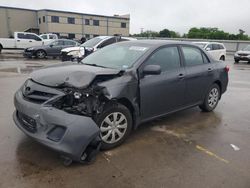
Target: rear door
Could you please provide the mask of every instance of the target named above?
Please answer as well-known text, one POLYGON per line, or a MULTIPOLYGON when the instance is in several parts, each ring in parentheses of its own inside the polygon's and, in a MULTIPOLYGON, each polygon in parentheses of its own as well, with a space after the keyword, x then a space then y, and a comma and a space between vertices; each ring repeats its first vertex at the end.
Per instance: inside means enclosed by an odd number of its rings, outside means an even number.
POLYGON ((147 65, 160 65, 162 71, 160 75, 147 75, 145 76, 141 75, 139 87, 140 87, 140 100, 142 117, 144 120, 170 112, 179 108, 183 106, 184 102, 184 95, 186 87, 185 78, 185 70, 181 63, 179 52, 179 48, 176 46, 167 46, 159 49, 151 54, 147 60, 141 65, 139 72, 142 73, 143 68, 147 65))
POLYGON ((186 45, 182 45, 182 52, 185 65, 186 73, 187 91, 185 95, 186 97, 186 102, 185 100, 186 105, 191 105, 199 103, 203 100, 206 92, 208 88, 211 84, 213 79, 214 69, 214 65, 209 60, 205 53, 200 50, 199 48, 192 46, 186 45))
POLYGON ((24 33, 17 33, 16 38, 16 48, 21 48, 19 49, 26 48, 30 47, 30 43, 29 45, 30 41, 29 43, 30 40, 28 35, 24 33))

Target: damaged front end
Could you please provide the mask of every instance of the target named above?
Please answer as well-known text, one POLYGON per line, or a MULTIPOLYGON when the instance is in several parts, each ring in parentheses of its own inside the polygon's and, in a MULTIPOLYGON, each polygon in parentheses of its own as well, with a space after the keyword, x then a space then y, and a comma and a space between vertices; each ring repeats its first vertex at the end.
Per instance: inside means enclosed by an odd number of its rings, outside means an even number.
POLYGON ((77 161, 83 163, 89 162, 93 160, 101 147, 100 130, 95 120, 98 115, 102 113, 105 105, 111 100, 107 89, 103 86, 97 84, 119 76, 119 74, 111 75, 98 75, 89 80, 89 84, 82 87, 75 87, 72 82, 64 82, 56 86, 48 86, 32 79, 27 80, 23 86, 16 93, 14 99, 16 110, 13 115, 14 120, 17 126, 25 133, 37 141, 55 150, 60 152, 63 157, 65 165, 69 165, 72 161, 77 161))

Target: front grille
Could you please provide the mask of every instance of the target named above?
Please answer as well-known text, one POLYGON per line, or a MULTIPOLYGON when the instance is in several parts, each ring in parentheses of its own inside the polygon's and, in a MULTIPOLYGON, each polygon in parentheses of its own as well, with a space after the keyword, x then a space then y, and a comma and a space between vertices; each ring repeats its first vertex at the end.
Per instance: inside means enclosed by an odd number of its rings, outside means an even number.
POLYGON ((32 118, 18 111, 17 112, 17 117, 22 127, 26 129, 28 131, 34 133, 37 131, 36 121, 32 118))
POLYGON ((248 56, 250 54, 241 54, 243 53, 239 54, 241 56, 248 56))
POLYGON ((36 103, 41 104, 47 101, 56 95, 55 93, 52 93, 45 91, 48 90, 45 86, 42 86, 30 80, 28 80, 24 85, 22 89, 22 93, 25 100, 36 103))
POLYGON ((24 91, 23 94, 23 95, 25 99, 31 102, 37 103, 40 104, 45 102, 51 98, 55 96, 55 94, 48 93, 39 91, 33 91, 31 92, 27 94, 26 95, 24 91))

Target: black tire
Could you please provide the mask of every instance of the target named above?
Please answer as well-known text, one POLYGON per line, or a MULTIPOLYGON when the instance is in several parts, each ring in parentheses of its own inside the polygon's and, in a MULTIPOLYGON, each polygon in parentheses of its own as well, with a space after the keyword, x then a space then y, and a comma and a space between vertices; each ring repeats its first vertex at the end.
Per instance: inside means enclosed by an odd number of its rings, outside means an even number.
POLYGON ((220 86, 219 88, 218 84, 214 83, 214 84, 210 86, 203 102, 204 103, 199 106, 201 110, 205 112, 209 112, 213 111, 216 107, 220 99, 221 92, 220 90, 220 86), (217 91, 217 95, 216 96, 215 91, 217 91))
POLYGON ((235 59, 235 64, 239 63, 239 60, 235 59))
POLYGON ((0 47, 0 55, 1 53, 3 48, 1 44, 0 47))
MULTIPOLYGON (((109 103, 111 104, 107 104, 103 112, 97 117, 96 118, 96 122, 97 124, 100 128, 100 137, 102 141, 101 149, 104 150, 110 149, 118 146, 122 144, 126 139, 129 135, 132 129, 133 123, 131 114, 127 107, 121 104, 117 103, 109 103), (111 128, 111 126, 110 125, 106 123, 105 118, 114 118, 113 113, 114 113, 118 114, 116 118, 120 117, 118 120, 118 121, 123 118, 120 118, 123 117, 127 118, 121 122, 119 123, 122 123, 127 125, 126 130, 125 128, 111 128), (115 135, 114 138, 118 137, 117 141, 111 143, 107 143, 112 141, 113 134, 115 135), (118 129, 120 134, 122 131, 123 136, 119 137, 118 133, 115 131, 118 129), (105 134, 107 137, 106 141, 104 140, 105 134), (110 129, 106 131, 102 130, 105 129, 110 129), (109 132, 112 131, 112 133, 109 132)), ((114 125, 113 123, 113 126, 120 126, 120 124, 118 125, 114 125)))
POLYGON ((221 62, 222 61, 225 61, 225 56, 224 55, 220 57, 221 62))
POLYGON ((44 59, 46 56, 47 55, 45 51, 43 50, 37 50, 35 54, 36 58, 40 59, 44 59))

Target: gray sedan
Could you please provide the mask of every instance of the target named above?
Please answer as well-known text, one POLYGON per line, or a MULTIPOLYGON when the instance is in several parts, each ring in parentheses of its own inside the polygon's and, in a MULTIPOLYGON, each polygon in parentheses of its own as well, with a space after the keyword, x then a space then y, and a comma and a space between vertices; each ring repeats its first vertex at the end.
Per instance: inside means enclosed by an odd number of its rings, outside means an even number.
POLYGON ((30 57, 30 58, 34 56, 35 57, 42 59, 48 56, 56 57, 60 56, 60 53, 62 49, 70 47, 78 46, 81 45, 77 42, 72 40, 62 39, 57 39, 59 40, 55 40, 49 44, 48 45, 38 46, 33 47, 25 49, 23 55, 26 57, 30 57))

